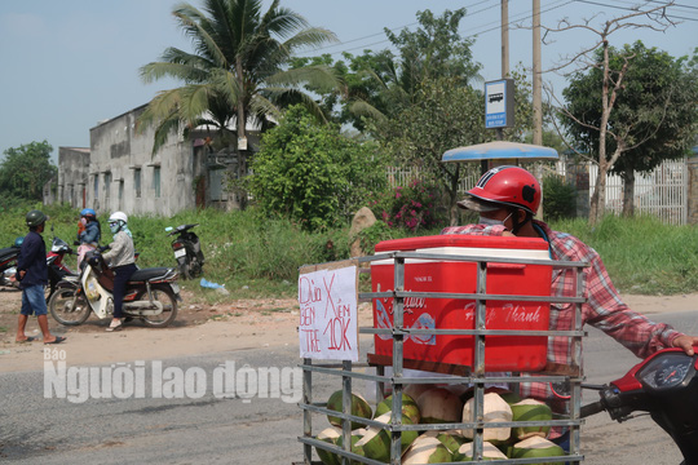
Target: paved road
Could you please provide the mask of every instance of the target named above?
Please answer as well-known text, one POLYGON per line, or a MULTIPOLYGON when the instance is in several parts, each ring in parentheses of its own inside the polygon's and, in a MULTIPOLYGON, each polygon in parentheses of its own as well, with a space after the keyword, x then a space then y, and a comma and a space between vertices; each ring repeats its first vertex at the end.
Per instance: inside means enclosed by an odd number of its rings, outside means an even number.
MULTIPOLYGON (((161 367, 148 362, 138 365, 101 367, 119 381, 108 399, 95 398, 100 394, 99 383, 85 401, 80 403, 80 375, 92 380, 104 379, 91 372, 65 377, 75 381, 73 391, 66 384, 66 394, 72 393, 72 399, 44 398, 44 372, 0 373, 0 460, 18 464, 31 463, 54 464, 80 463, 221 464, 289 464, 302 458, 301 447, 296 438, 301 432, 301 413, 293 402, 299 381, 293 378, 291 369, 298 361, 295 346, 272 351, 257 349, 164 360, 161 367), (222 372, 227 361, 230 372, 249 380, 277 373, 287 385, 283 391, 238 388, 233 399, 213 395, 215 373, 222 372), (186 392, 177 392, 175 386, 186 386, 186 392), (157 393, 176 398, 154 398, 157 393), (180 375, 185 383, 178 383, 180 375)), ((674 465, 680 462, 680 457, 670 438, 646 417, 621 424, 613 423, 604 413, 591 418, 583 430, 583 444, 588 464, 635 465, 639 463, 668 464, 674 465)), ((586 345, 587 374, 590 382, 601 383, 613 380, 638 361, 631 354, 609 338, 592 330, 586 345)), ((698 334, 698 317, 689 313, 656 315, 657 320, 670 322, 690 333, 698 334)), ((320 398, 329 394, 336 385, 328 379, 316 378, 316 390, 320 398)), ((54 376, 51 386, 60 390, 59 376, 54 376)))

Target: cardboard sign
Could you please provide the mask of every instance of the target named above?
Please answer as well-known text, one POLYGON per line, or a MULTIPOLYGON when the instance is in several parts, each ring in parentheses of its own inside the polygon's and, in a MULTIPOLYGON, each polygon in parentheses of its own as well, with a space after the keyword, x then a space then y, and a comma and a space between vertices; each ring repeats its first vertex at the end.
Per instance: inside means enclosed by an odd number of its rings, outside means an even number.
POLYGON ((301 268, 298 283, 298 298, 300 306, 299 340, 300 344, 300 357, 327 360, 344 360, 359 361, 358 336, 358 277, 356 262, 350 261, 301 268))

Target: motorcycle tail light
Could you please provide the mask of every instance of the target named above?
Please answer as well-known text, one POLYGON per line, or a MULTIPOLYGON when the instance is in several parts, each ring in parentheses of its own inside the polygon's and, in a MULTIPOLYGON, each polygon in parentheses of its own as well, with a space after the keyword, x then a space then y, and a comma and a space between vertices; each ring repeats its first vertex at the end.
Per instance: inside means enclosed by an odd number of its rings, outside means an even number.
POLYGON ((180 242, 177 242, 173 243, 173 248, 178 249, 178 248, 182 248, 185 246, 180 242))

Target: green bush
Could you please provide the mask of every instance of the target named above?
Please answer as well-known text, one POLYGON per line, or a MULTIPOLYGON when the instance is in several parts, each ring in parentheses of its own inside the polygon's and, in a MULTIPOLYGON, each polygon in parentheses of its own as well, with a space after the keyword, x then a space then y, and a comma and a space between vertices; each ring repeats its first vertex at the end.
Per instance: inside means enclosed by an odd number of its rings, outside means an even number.
POLYGON ((557 219, 572 218, 576 217, 576 191, 574 186, 565 182, 563 178, 554 175, 543 178, 543 210, 545 218, 553 220, 557 219))
POLYGON ((297 223, 305 231, 317 231, 345 224, 351 215, 375 189, 381 191, 387 181, 379 153, 371 143, 359 143, 341 135, 337 127, 319 124, 302 106, 292 106, 278 126, 268 131, 262 139, 262 149, 256 154, 252 164, 253 175, 249 176, 249 189, 263 212, 269 216, 287 218, 297 223))

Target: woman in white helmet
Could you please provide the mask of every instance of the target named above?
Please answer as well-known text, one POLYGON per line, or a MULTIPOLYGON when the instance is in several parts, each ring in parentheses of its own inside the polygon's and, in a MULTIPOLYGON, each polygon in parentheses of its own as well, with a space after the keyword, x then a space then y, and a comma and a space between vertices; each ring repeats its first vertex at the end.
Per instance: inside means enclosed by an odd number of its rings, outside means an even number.
POLYGON ((126 283, 137 268, 135 264, 135 249, 131 233, 128 227, 128 218, 126 214, 120 211, 116 211, 110 216, 108 222, 110 230, 115 241, 108 245, 110 250, 103 255, 103 258, 113 271, 115 275, 113 293, 114 305, 113 318, 107 330, 109 332, 121 329, 123 325, 122 316, 123 297, 125 292, 126 283))

